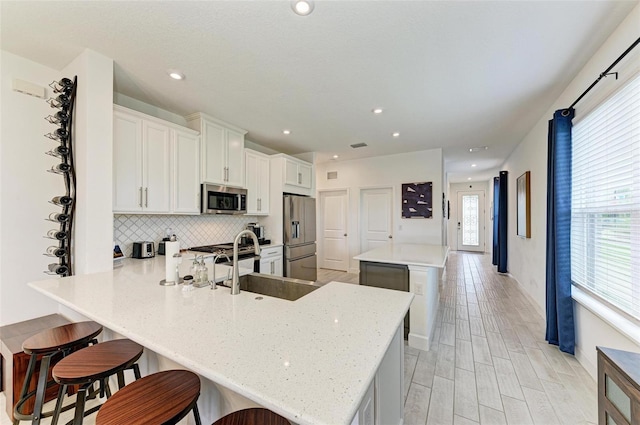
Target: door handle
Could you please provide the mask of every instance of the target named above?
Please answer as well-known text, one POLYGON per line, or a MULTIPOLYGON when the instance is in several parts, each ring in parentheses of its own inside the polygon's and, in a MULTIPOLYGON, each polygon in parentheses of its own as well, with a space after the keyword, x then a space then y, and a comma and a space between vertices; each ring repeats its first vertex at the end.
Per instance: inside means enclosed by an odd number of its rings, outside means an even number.
POLYGON ((461 227, 461 223, 459 221, 457 224, 458 229, 462 228, 461 227))
POLYGON ((392 239, 392 235, 389 235, 388 238, 391 239, 392 239))
POLYGON ((139 190, 139 205, 142 209, 143 204, 142 203, 142 187, 140 187, 139 190))
POLYGON ((148 188, 149 187, 145 188, 145 207, 148 207, 148 188))
POLYGON ((347 233, 344 233, 343 236, 346 237, 347 237, 347 233))

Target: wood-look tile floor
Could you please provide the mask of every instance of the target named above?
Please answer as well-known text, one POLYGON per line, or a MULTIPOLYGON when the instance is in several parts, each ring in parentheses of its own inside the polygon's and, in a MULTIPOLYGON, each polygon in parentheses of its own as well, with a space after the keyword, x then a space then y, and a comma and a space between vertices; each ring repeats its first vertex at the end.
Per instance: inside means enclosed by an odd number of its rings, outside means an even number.
MULTIPOLYGON (((511 277, 495 273, 488 255, 459 252, 451 252, 444 277, 433 347, 427 352, 405 346, 405 425, 440 424, 469 425, 582 424, 597 424, 597 406, 596 383, 574 357, 563 353, 544 341, 545 323, 511 277)), ((358 275, 323 269, 318 269, 318 283, 341 281, 358 284, 358 275)), ((0 425, 11 424, 4 410, 4 394, 0 392, 0 425)), ((85 424, 90 425, 96 420, 94 414, 85 420, 85 424)), ((48 418, 43 424, 51 423, 48 418)))
POLYGON ((596 383, 574 357, 561 352, 557 348, 545 342, 545 322, 511 277, 498 274, 492 266, 490 256, 476 253, 452 252, 449 256, 443 284, 433 346, 428 353, 405 346, 405 424, 453 424, 457 425, 486 424, 522 425, 527 424, 597 424, 597 402, 596 383))

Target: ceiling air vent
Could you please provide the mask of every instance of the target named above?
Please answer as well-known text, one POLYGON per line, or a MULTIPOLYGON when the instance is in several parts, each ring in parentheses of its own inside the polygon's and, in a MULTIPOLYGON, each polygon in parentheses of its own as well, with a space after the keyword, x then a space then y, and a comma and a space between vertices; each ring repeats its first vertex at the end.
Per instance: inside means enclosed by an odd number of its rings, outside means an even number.
POLYGON ((360 148, 368 146, 366 143, 358 143, 350 145, 351 147, 355 149, 356 148, 360 148))
POLYGON ((338 177, 338 172, 336 171, 330 171, 332 172, 327 172, 327 179, 329 180, 333 179, 337 179, 338 177))

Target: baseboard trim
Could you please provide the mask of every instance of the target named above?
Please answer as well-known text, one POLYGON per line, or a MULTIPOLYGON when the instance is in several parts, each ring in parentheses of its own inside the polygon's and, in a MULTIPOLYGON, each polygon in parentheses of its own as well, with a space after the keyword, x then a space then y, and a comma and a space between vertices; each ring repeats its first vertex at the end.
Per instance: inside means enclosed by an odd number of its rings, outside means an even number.
POLYGON ((425 351, 429 351, 430 345, 430 339, 421 335, 414 334, 410 332, 408 336, 408 346, 425 351))

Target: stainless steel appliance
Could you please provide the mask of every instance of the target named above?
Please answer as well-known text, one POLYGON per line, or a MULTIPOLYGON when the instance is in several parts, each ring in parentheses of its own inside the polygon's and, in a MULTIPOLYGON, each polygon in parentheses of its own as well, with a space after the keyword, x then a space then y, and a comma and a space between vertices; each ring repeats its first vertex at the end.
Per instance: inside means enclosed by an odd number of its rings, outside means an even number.
POLYGON ((201 198, 202 202, 201 209, 201 214, 246 214, 246 205, 247 189, 203 183, 201 189, 201 198))
POLYGON ((154 243, 149 241, 145 241, 141 242, 133 242, 133 251, 132 258, 150 258, 155 256, 155 252, 154 243))
POLYGON ((316 233, 316 215, 315 198, 286 194, 284 198, 284 227, 284 276, 312 281, 317 281, 316 233))
POLYGON ((265 235, 264 226, 263 226, 258 223, 249 223, 247 226, 247 230, 251 231, 255 234, 259 241, 263 241, 265 239, 265 235))
MULTIPOLYGON (((254 272, 260 272, 259 268, 260 262, 260 257, 255 255, 255 249, 253 244, 244 244, 239 246, 238 253, 239 263, 241 268, 249 268, 254 270, 254 272)), ((218 255, 221 254, 226 254, 230 260, 233 256, 233 243, 226 244, 222 244, 194 247, 189 248, 191 251, 204 252, 218 255)), ((231 265, 233 261, 229 260, 224 262, 221 261, 217 264, 222 264, 231 265)))

